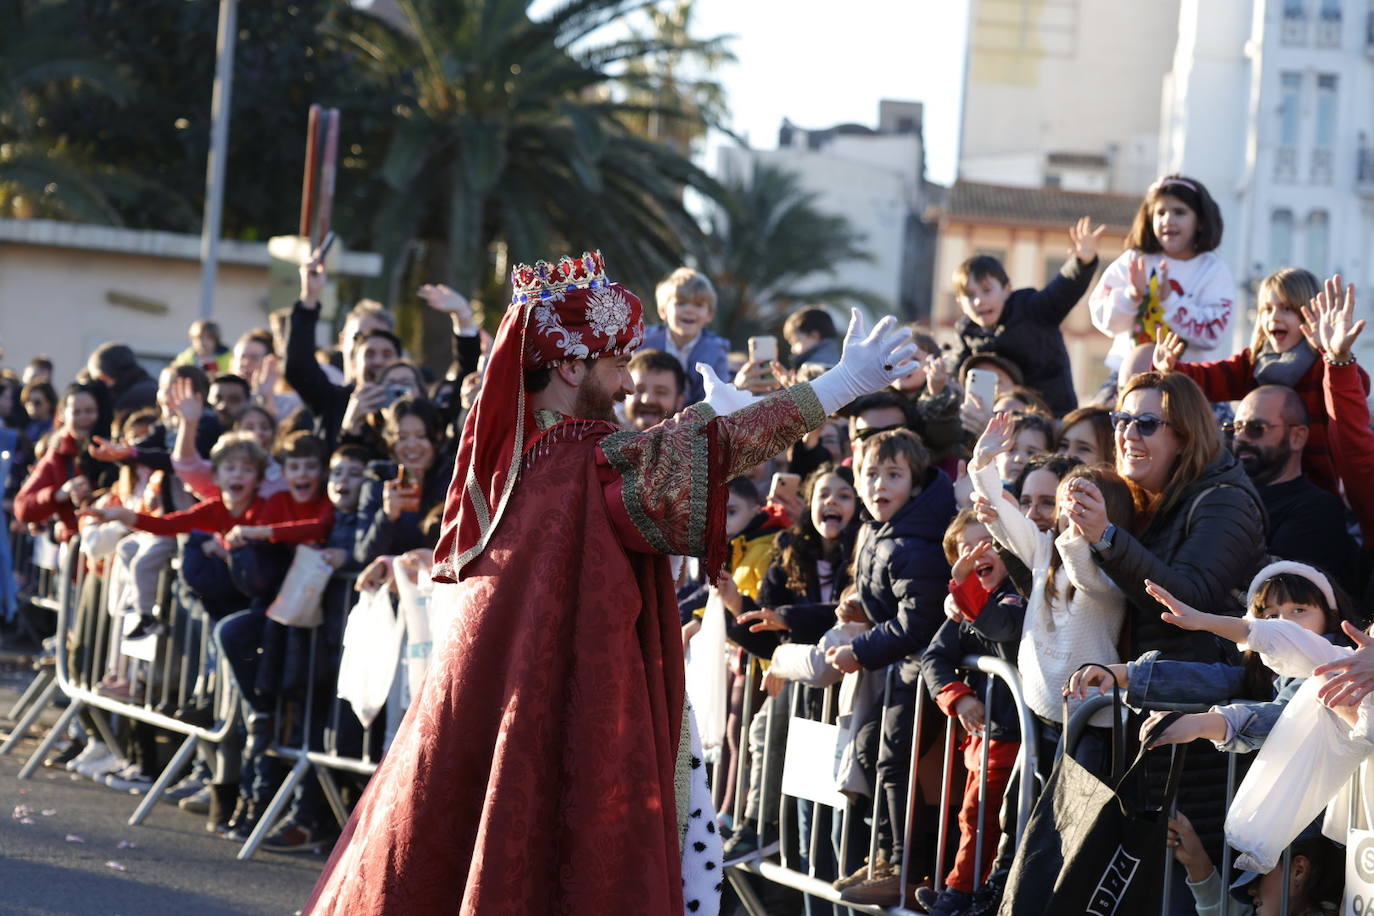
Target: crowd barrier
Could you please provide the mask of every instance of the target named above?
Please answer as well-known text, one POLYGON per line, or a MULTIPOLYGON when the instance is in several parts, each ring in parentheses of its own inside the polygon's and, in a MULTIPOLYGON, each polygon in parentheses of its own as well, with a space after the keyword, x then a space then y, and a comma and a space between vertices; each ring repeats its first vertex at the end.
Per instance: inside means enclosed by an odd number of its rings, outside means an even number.
MULTIPOLYGON (((816 834, 817 809, 825 803, 811 799, 793 799, 811 806, 808 869, 800 872, 789 859, 787 814, 789 798, 779 785, 769 784, 766 765, 760 792, 775 794, 759 804, 759 815, 752 825, 759 837, 768 830, 764 815, 771 810, 778 811, 778 834, 782 841, 777 853, 755 856, 726 867, 727 877, 749 916, 765 916, 769 912, 752 877, 796 891, 849 912, 904 916, 919 913, 905 897, 911 876, 927 873, 905 855, 900 865, 902 896, 897 907, 881 907, 843 903, 829 876, 816 875, 818 843, 831 841, 816 834)), ((1015 814, 1013 843, 1019 846, 1034 802, 1044 785, 1038 775, 1037 744, 1039 721, 1026 704, 1016 668, 993 656, 968 656, 961 661, 961 670, 988 675, 982 700, 987 708, 995 682, 1005 685, 1013 700, 1023 739, 1009 784, 1016 788, 1016 797, 1008 801, 1015 814)), ((955 818, 963 781, 955 778, 956 735, 961 732, 956 720, 938 713, 943 733, 935 855, 928 871, 938 892, 950 865, 951 818, 955 818)), ((920 756, 927 706, 928 691, 923 678, 918 685, 903 851, 911 853, 921 775, 920 756)), ((742 823, 743 791, 751 765, 748 736, 760 664, 751 657, 745 671, 749 680, 734 773, 727 775, 736 781, 734 823, 742 823)), ((1073 752, 1091 718, 1103 708, 1112 708, 1110 695, 1084 700, 1064 728, 1055 756, 1073 752)), ((978 792, 979 804, 973 873, 980 882, 987 856, 996 854, 983 839, 984 813, 988 804, 1001 805, 1003 798, 987 798, 986 785, 988 742, 983 742, 978 792)), ((1241 757, 1248 755, 1226 754, 1226 789, 1220 811, 1224 815, 1236 793, 1241 757)), ((848 843, 850 820, 860 814, 847 797, 830 809, 842 824, 840 836, 848 843)), ((790 714, 794 722, 815 705, 805 701, 816 688, 794 685, 790 714)), ((1236 878, 1231 849, 1224 844, 1217 869, 1226 888, 1236 878)), ((836 687, 824 688, 823 721, 832 724, 836 687)), ((1166 887, 1172 886, 1175 861, 1170 849, 1162 850, 1166 887)), ((881 785, 874 785, 871 823, 876 824, 883 801, 881 785)), ((1227 893, 1222 904, 1222 916, 1240 912, 1240 906, 1227 893)), ((1166 709, 1201 713, 1211 707, 1170 704, 1166 709)), ((886 670, 885 715, 896 665, 886 670)), ((1289 915, 1288 882, 1284 882, 1280 916, 1289 915)), ((1287 875, 1291 862, 1291 850, 1285 851, 1279 865, 1287 875)), ((870 830, 869 857, 875 852, 876 830, 870 830)), ((1355 823, 1355 799, 1359 792, 1351 791, 1351 824, 1355 823)), ((843 845, 838 856, 840 864, 850 859, 843 845)), ((1165 916, 1171 911, 1168 898, 1160 911, 1165 916)), ((760 715, 776 715, 776 703, 760 715)), ((764 734, 771 737, 775 731, 769 722, 764 734)), ((766 758, 772 749, 766 741, 763 750, 766 758)))
MULTIPOLYGON (((240 721, 241 695, 225 662, 217 657, 212 636, 215 624, 195 602, 183 602, 175 585, 177 560, 171 559, 161 573, 157 613, 161 632, 134 642, 122 639, 121 619, 106 611, 106 580, 82 554, 78 536, 58 546, 44 534, 14 538, 15 555, 30 558, 15 567, 16 580, 25 583, 20 598, 30 606, 55 614, 56 630, 53 652, 40 657, 35 675, 8 715, 16 724, 0 748, 0 754, 9 753, 26 737, 45 710, 65 697, 66 706, 19 772, 19 778, 28 779, 78 718, 111 747, 119 747, 111 716, 147 724, 184 737, 128 819, 132 826, 143 822, 171 782, 187 770, 198 744, 217 746, 228 740, 240 721), (118 669, 120 684, 112 693, 107 675, 118 669)), ((313 771, 332 814, 342 827, 349 812, 333 772, 370 776, 377 767, 378 728, 385 723, 386 710, 367 728, 349 722, 352 712, 320 674, 338 671, 337 651, 321 651, 322 627, 299 631, 307 641, 304 690, 279 693, 275 700, 275 736, 266 753, 291 765, 237 857, 242 860, 253 856, 302 781, 313 771), (361 731, 360 754, 340 750, 340 734, 361 731), (322 728, 314 728, 316 710, 327 709, 322 728)), ((353 573, 337 573, 326 592, 326 619, 341 628, 356 598, 353 573)), ((395 661, 399 678, 404 670, 403 655, 395 661)), ((392 720, 402 709, 391 703, 392 720)))
MULTIPOLYGON (((118 746, 110 716, 146 723, 184 737, 130 817, 131 826, 143 822, 171 781, 186 769, 198 744, 220 745, 235 727, 241 698, 223 660, 216 660, 211 637, 214 624, 198 606, 185 606, 174 587, 175 563, 168 564, 159 587, 159 617, 166 627, 137 650, 123 641, 104 600, 105 577, 92 573, 76 538, 58 545, 44 535, 19 534, 10 541, 13 570, 21 601, 56 615, 56 647, 8 714, 16 725, 0 749, 8 754, 32 728, 43 711, 65 696, 67 705, 18 774, 28 779, 79 715, 111 746, 118 746), (143 685, 130 696, 108 694, 101 683, 120 657, 140 670, 126 681, 143 685)), ((349 813, 334 773, 368 777, 377 769, 378 721, 361 730, 360 753, 345 753, 340 738, 354 713, 332 687, 339 660, 334 651, 319 652, 323 626, 304 631, 309 646, 303 692, 277 696, 274 721, 280 728, 267 753, 291 766, 236 858, 252 857, 296 790, 312 772, 336 821, 343 826, 349 813), (328 704, 322 732, 310 727, 321 704, 328 704), (280 727, 291 720, 304 725, 294 730, 280 727)), ((918 913, 904 897, 896 908, 843 904, 829 877, 817 874, 822 845, 833 842, 820 825, 838 823, 840 869, 853 859, 849 846, 854 818, 865 818, 851 800, 786 794, 788 757, 779 780, 763 765, 759 810, 753 825, 760 838, 771 832, 766 814, 777 811, 778 853, 753 857, 728 867, 725 874, 748 914, 762 916, 768 912, 752 879, 761 879, 851 911, 899 916, 918 913), (797 837, 806 865, 794 859, 789 835, 806 812, 806 838, 797 837)), ((928 691, 923 678, 918 684, 904 823, 904 851, 911 852, 921 786, 920 748, 926 728, 942 729, 935 854, 929 870, 939 891, 950 862, 951 819, 957 812, 956 721, 941 714, 928 723, 928 691)), ((1041 785, 1037 757, 1039 722, 1026 704, 1015 666, 990 655, 964 657, 960 669, 986 675, 983 703, 990 708, 993 686, 1003 684, 1013 701, 1023 737, 1009 784, 1016 787, 1013 843, 1020 843, 1041 785)), ((716 769, 714 778, 735 781, 734 824, 743 824, 752 762, 749 735, 762 666, 751 656, 744 671, 748 680, 733 773, 716 769)), ((785 713, 792 720, 836 726, 838 686, 819 688, 793 683, 785 713)), ((996 853, 982 837, 986 805, 1004 803, 986 793, 988 743, 984 741, 973 871, 980 879, 988 856, 996 853)), ((1092 716, 1112 702, 1107 696, 1085 700, 1065 726, 1056 754, 1072 753, 1092 716)), ((352 574, 336 574, 326 597, 326 619, 341 627, 356 598, 352 574)), ((779 703, 765 709, 763 757, 773 756, 779 703)), ((1237 789, 1238 754, 1228 754, 1224 813, 1237 789)), ((926 869, 907 854, 900 864, 902 889, 926 869)), ((881 782, 873 785, 873 805, 867 819, 876 824, 885 801, 881 782)), ((1224 847, 1218 870, 1227 886, 1235 877, 1229 847, 1224 847)), ((889 702, 895 665, 885 672, 883 714, 889 702)), ((1172 879, 1174 857, 1165 849, 1166 887, 1172 879)), ((876 852, 876 831, 870 830, 869 857, 876 852)), ((1236 906, 1227 895, 1222 912, 1229 915, 1236 906)), ((405 668, 404 651, 397 660, 398 680, 405 668)), ((1291 853, 1285 852, 1280 867, 1289 869, 1291 853)), ((1286 881, 1281 916, 1288 914, 1286 881)), ((1188 713, 1207 709, 1170 706, 1188 713)), ((1351 792, 1352 823, 1357 792, 1351 792)))

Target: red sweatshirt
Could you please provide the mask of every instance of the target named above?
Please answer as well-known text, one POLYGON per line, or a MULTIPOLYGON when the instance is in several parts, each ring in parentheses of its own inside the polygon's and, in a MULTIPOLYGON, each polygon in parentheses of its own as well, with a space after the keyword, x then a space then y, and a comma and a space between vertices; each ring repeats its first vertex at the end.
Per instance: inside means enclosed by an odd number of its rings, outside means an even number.
MULTIPOLYGON (((1328 438, 1328 420, 1323 395, 1324 360, 1318 357, 1308 371, 1293 388, 1302 399, 1309 414, 1309 437, 1303 452, 1302 469, 1314 483, 1333 492, 1339 492, 1337 472, 1328 438)), ((1195 381, 1211 401, 1238 401, 1259 386, 1254 377, 1254 358, 1251 350, 1246 348, 1228 359, 1210 362, 1178 363, 1175 370, 1195 381)), ((1366 396, 1370 389, 1369 379, 1362 369, 1354 367, 1366 396)))
POLYGON ((1344 366, 1327 365, 1323 387, 1326 410, 1330 417, 1330 432, 1331 446, 1336 468, 1345 487, 1347 500, 1359 523, 1365 544, 1374 544, 1374 432, 1369 428, 1370 412, 1367 397, 1369 389, 1368 377, 1355 363, 1344 366))
POLYGON ((327 498, 322 497, 307 503, 297 503, 288 492, 282 491, 265 500, 256 498, 240 516, 233 516, 221 500, 207 500, 185 510, 159 517, 138 513, 134 528, 159 535, 168 536, 196 531, 222 535, 238 525, 256 526, 263 525, 272 528, 271 541, 282 543, 303 543, 326 540, 332 525, 333 509, 327 498))

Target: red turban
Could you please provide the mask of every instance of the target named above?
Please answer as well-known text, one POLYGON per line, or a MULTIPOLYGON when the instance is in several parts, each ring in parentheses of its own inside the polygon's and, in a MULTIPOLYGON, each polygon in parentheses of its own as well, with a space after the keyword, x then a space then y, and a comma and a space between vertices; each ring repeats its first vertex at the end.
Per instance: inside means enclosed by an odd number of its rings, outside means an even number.
POLYGON ((458 581, 464 567, 483 551, 499 521, 518 476, 523 455, 538 435, 524 385, 524 371, 552 366, 567 360, 615 357, 631 353, 640 346, 643 336, 642 305, 634 294, 607 279, 601 254, 589 252, 577 259, 564 256, 555 264, 517 265, 512 272, 513 296, 488 357, 481 394, 465 421, 453 477, 446 502, 440 540, 436 549, 434 577, 441 581, 458 581))

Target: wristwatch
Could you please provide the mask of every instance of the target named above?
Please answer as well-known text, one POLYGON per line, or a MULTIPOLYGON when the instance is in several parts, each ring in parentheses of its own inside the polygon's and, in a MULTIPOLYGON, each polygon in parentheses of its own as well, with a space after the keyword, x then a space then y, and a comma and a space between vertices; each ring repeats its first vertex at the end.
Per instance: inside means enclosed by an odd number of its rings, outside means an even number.
POLYGON ((1093 542, 1089 545, 1091 550, 1096 554, 1100 554, 1106 551, 1112 546, 1117 528, 1115 524, 1109 523, 1103 532, 1101 538, 1093 542))

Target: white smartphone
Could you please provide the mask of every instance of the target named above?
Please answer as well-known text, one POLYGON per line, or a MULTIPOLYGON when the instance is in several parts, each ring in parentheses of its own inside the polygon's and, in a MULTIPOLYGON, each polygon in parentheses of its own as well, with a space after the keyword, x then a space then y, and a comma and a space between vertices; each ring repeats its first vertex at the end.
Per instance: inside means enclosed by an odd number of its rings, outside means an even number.
POLYGON ((966 396, 976 396, 984 408, 991 410, 995 402, 998 378, 996 374, 990 370, 974 368, 968 371, 966 396))
POLYGON ((776 338, 770 335, 756 336, 748 338, 748 350, 751 361, 756 362, 770 363, 778 358, 778 350, 776 338))

